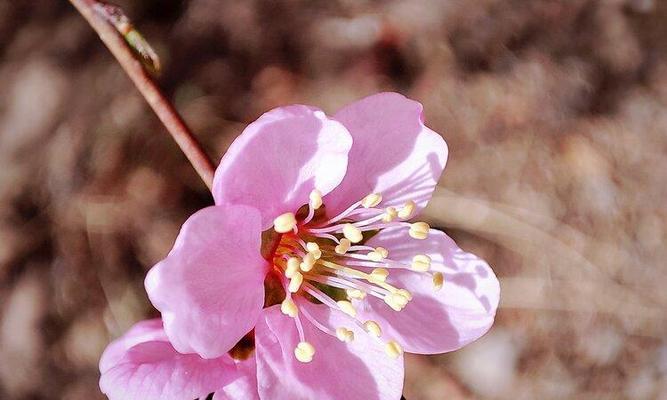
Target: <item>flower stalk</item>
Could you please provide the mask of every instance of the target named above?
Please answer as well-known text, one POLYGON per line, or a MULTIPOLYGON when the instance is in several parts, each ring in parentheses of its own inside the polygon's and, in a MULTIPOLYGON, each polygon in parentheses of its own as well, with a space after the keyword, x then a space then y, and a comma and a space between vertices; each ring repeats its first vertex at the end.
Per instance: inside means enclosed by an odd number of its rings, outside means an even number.
POLYGON ((153 69, 159 69, 159 62, 156 55, 139 34, 131 25, 120 9, 95 0, 68 0, 76 8, 96 32, 130 78, 166 128, 208 188, 211 189, 215 167, 201 145, 172 104, 166 97, 144 66, 146 64, 153 69), (137 59, 136 51, 143 60, 137 59))

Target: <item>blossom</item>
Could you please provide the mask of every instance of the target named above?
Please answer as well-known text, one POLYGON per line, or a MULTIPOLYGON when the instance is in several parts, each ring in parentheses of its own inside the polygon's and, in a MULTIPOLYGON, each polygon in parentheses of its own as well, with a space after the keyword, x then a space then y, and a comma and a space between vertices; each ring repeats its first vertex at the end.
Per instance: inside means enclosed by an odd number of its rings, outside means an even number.
POLYGON ((215 392, 214 400, 243 400, 257 398, 254 358, 240 362, 234 360, 226 354, 214 359, 204 359, 195 354, 180 354, 173 347, 166 336, 160 319, 140 321, 121 337, 113 342, 107 347, 100 360, 100 388, 111 400, 156 399, 195 399, 215 392))
POLYGON ((196 212, 185 222, 169 255, 149 272, 145 284, 151 302, 162 313, 164 331, 175 351, 213 361, 225 356, 253 328, 257 391, 260 399, 400 399, 403 385, 403 353, 432 354, 455 350, 482 336, 493 323, 499 298, 499 283, 486 262, 460 249, 447 235, 414 218, 428 203, 447 160, 447 147, 442 137, 424 125, 421 104, 394 93, 381 93, 348 105, 331 118, 316 108, 298 105, 273 109, 248 126, 230 147, 216 171, 212 191, 216 204, 196 212))

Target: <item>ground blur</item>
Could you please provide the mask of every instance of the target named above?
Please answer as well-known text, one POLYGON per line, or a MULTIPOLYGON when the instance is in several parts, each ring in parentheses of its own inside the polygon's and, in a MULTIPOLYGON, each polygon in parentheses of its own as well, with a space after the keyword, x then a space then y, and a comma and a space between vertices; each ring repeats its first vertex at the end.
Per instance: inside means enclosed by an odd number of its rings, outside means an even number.
MULTIPOLYGON (((447 138, 450 161, 425 219, 450 233, 463 248, 486 257, 501 280, 502 300, 495 327, 483 339, 461 351, 441 356, 407 356, 406 397, 411 400, 478 399, 667 399, 667 206, 667 0, 526 0, 312 1, 126 0, 120 2, 161 56, 164 69, 159 81, 216 160, 247 123, 274 106, 295 102, 316 105, 331 113, 352 100, 383 90, 399 91, 424 103, 426 123, 447 138)), ((138 93, 81 17, 64 1, 43 0, 19 1, 0 0, 0 259, 0 399, 99 399, 97 361, 106 344, 140 319, 155 315, 141 284, 146 271, 167 253, 182 222, 195 210, 212 203, 206 189, 138 93)))

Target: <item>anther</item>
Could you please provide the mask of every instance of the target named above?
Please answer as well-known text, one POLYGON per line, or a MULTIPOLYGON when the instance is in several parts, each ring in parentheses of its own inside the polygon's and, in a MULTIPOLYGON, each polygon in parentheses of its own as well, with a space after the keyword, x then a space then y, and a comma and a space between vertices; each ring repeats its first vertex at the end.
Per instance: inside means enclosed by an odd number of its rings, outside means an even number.
POLYGON ((384 214, 383 215, 382 221, 386 223, 392 222, 398 215, 398 213, 395 207, 386 207, 384 214))
POLYGON ((340 327, 336 329, 336 335, 340 341, 347 343, 352 342, 354 339, 354 332, 344 327, 340 327))
POLYGON ((282 313, 291 317, 294 318, 297 316, 298 312, 298 308, 297 306, 291 298, 285 298, 281 304, 281 311, 282 313))
POLYGON ((394 359, 398 358, 403 352, 403 350, 401 346, 396 342, 392 340, 385 344, 385 351, 388 356, 394 359))
POLYGON ((346 238, 352 243, 356 243, 360 242, 363 238, 363 235, 360 229, 351 224, 348 223, 343 226, 343 233, 345 237, 346 238))
POLYGON ((311 343, 305 342, 299 342, 297 346, 294 350, 294 353, 297 360, 303 363, 307 363, 311 362, 315 353, 315 349, 311 343))
POLYGON ((285 271, 285 276, 288 278, 292 278, 297 271, 299 270, 300 262, 299 258, 295 257, 290 257, 287 262, 286 268, 285 271))
POLYGON ((361 205, 365 208, 371 208, 376 206, 382 201, 382 197, 381 194, 377 193, 372 193, 368 195, 361 201, 361 205))
POLYGON ((393 310, 398 312, 402 310, 406 306, 408 302, 408 298, 399 293, 395 292, 387 294, 384 298, 385 303, 390 306, 393 310))
POLYGON ((312 254, 313 258, 316 260, 320 258, 321 258, 322 252, 318 244, 314 242, 308 242, 306 246, 307 249, 310 254, 312 254))
POLYGON ((398 217, 402 219, 409 219, 412 215, 416 207, 416 203, 414 201, 410 200, 408 200, 398 212, 398 217))
POLYGON ((427 238, 429 233, 430 227, 427 223, 423 222, 416 222, 411 224, 409 230, 409 234, 412 238, 422 240, 427 238))
POLYGON ((346 238, 342 238, 337 246, 336 245, 334 250, 337 254, 342 255, 346 253, 349 249, 351 246, 351 242, 350 240, 346 238))
POLYGON ((299 268, 304 272, 307 272, 312 270, 316 262, 316 259, 313 253, 308 253, 303 257, 303 261, 299 264, 299 268))
POLYGON ((298 291, 300 287, 303 282, 303 276, 299 271, 295 272, 290 280, 288 287, 289 292, 294 293, 298 291))
POLYGON ((441 289, 444 283, 444 275, 440 272, 435 272, 432 277, 433 287, 435 291, 437 291, 441 289))
POLYGON ((388 275, 389 275, 389 271, 387 269, 383 268, 376 268, 371 271, 369 278, 367 279, 372 282, 385 282, 388 275))
POLYGON ((359 289, 346 289, 346 293, 349 298, 354 299, 360 300, 364 299, 367 295, 367 293, 366 292, 359 289))
POLYGON ((309 205, 315 210, 319 209, 322 205, 323 204, 322 195, 320 191, 316 189, 312 191, 311 192, 309 196, 309 205))
POLYGON ((412 296, 411 292, 405 289, 399 289, 395 291, 395 292, 401 295, 407 299, 409 301, 411 301, 413 297, 412 296))
POLYGON ((429 270, 431 265, 431 259, 429 256, 425 255, 417 255, 413 257, 411 267, 414 270, 420 272, 425 272, 429 270))
POLYGON ((368 258, 372 261, 378 262, 384 259, 388 256, 388 252, 385 248, 381 247, 377 247, 372 251, 367 254, 368 258))
POLYGON ((379 338, 381 336, 382 332, 382 331, 379 324, 375 321, 371 320, 364 322, 364 327, 367 332, 372 335, 379 338))
POLYGON ((341 300, 336 302, 341 311, 352 317, 356 317, 357 312, 351 302, 345 300, 341 300))
POLYGON ((274 219, 274 228, 276 232, 281 233, 286 233, 292 231, 296 225, 297 221, 295 215, 292 213, 285 213, 281 215, 274 219))

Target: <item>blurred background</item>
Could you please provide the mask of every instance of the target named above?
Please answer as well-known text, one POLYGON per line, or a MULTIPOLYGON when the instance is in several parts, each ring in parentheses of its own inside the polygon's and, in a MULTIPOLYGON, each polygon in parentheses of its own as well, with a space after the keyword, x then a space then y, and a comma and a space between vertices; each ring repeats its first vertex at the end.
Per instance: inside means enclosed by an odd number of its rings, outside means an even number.
MULTIPOLYGON (((501 279, 502 300, 495 327, 482 340, 457 353, 407 358, 406 396, 410 400, 469 399, 667 399, 667 112, 667 0, 504 0, 316 1, 118 0, 160 55, 165 69, 158 80, 216 161, 246 124, 271 107, 295 102, 316 105, 331 113, 350 101, 381 90, 395 90, 424 103, 427 124, 447 138, 450 161, 425 219, 451 234, 463 248, 486 258, 501 279)), ((204 185, 93 31, 65 0, 0 1, 0 369, 0 399, 99 399, 97 361, 106 344, 140 319, 155 315, 142 288, 145 272, 168 252, 182 222, 194 211, 213 202, 204 185)))

